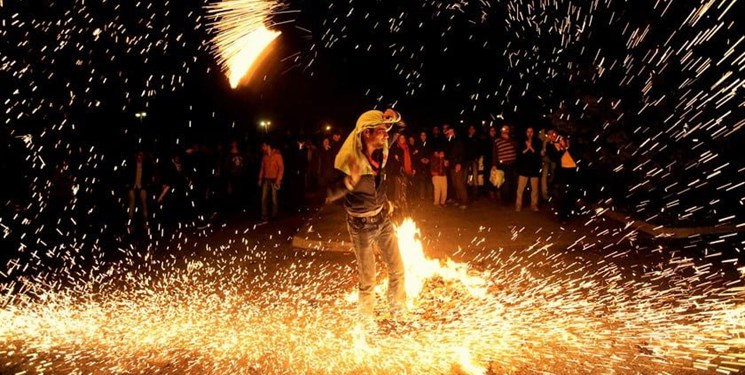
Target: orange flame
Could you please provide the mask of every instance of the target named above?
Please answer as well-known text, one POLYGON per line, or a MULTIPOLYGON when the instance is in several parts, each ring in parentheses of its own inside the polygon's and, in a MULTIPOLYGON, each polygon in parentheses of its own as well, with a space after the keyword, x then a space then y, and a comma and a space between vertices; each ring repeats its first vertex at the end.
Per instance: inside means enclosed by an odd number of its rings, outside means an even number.
POLYGON ((472 296, 479 297, 485 296, 487 291, 485 278, 469 274, 467 264, 455 262, 449 259, 441 260, 427 258, 424 254, 422 243, 419 238, 420 232, 412 218, 405 218, 401 224, 396 229, 398 244, 405 270, 406 289, 409 307, 413 307, 426 281, 434 276, 438 276, 445 280, 456 280, 462 283, 472 296))
POLYGON ((263 25, 252 32, 239 39, 231 48, 235 48, 235 53, 227 60, 228 71, 227 73, 231 87, 236 89, 242 78, 248 76, 250 78, 253 69, 257 66, 257 62, 262 53, 281 33, 277 31, 270 30, 263 25))

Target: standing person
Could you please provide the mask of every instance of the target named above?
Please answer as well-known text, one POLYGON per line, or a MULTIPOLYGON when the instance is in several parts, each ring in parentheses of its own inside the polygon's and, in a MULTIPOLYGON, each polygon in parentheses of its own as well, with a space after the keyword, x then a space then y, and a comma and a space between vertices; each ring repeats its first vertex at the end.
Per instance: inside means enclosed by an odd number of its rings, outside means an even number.
MULTIPOLYGON (((432 129, 432 136, 430 141, 433 148, 441 148, 444 150, 445 147, 447 142, 445 138, 442 133, 441 128, 438 126, 433 126, 432 129)), ((449 125, 445 124, 444 126, 446 127, 449 125)))
POLYGON ((394 124, 400 121, 400 115, 389 108, 384 112, 373 110, 363 113, 358 119, 355 128, 347 138, 335 159, 335 167, 345 175, 329 189, 327 203, 344 197, 344 205, 347 215, 347 226, 354 249, 357 264, 359 280, 359 313, 363 324, 370 328, 374 323, 376 269, 373 245, 376 242, 388 267, 389 284, 388 289, 388 301, 391 315, 395 321, 404 317, 406 313, 406 297, 404 279, 404 268, 392 224, 389 218, 393 208, 386 195, 386 184, 385 167, 388 157, 388 132, 394 124))
POLYGON ((568 219, 576 199, 575 195, 577 167, 575 154, 571 144, 570 140, 566 135, 559 134, 556 130, 552 129, 548 131, 548 138, 550 143, 547 147, 547 154, 557 165, 554 182, 555 180, 556 189, 555 193, 557 197, 558 215, 561 222, 565 223, 568 219))
POLYGON ((497 138, 497 129, 493 126, 489 128, 488 137, 486 138, 482 147, 482 151, 484 158, 483 167, 483 176, 484 184, 488 192, 489 198, 491 200, 495 200, 496 186, 491 182, 490 175, 491 166, 493 165, 493 154, 492 150, 495 142, 497 138))
POLYGON ((550 143, 546 130, 541 130, 539 133, 539 137, 542 141, 541 159, 542 163, 541 172, 541 194, 544 201, 548 201, 550 196, 549 186, 551 185, 554 177, 554 173, 556 165, 549 157, 547 151, 547 147, 550 143))
POLYGON ((180 152, 175 151, 166 163, 162 167, 162 184, 160 193, 158 195, 157 201, 161 206, 164 223, 168 228, 175 227, 177 223, 191 219, 191 214, 189 200, 190 177, 180 152))
POLYGON ((518 184, 516 198, 516 211, 521 211, 523 200, 523 192, 530 180, 531 198, 531 203, 530 207, 532 211, 538 211, 538 180, 540 175, 541 163, 541 149, 542 145, 541 141, 537 138, 533 127, 526 128, 526 140, 519 146, 520 151, 518 155, 517 165, 518 179, 518 184))
POLYGON ((443 207, 446 205, 447 195, 447 170, 448 162, 445 158, 444 152, 440 147, 433 152, 431 159, 431 167, 430 169, 432 177, 432 182, 434 193, 434 205, 438 207, 443 207))
POLYGON ((516 179, 515 163, 517 159, 516 147, 510 135, 510 128, 507 124, 501 127, 500 138, 497 138, 494 144, 492 162, 492 169, 499 169, 504 171, 505 181, 499 189, 498 195, 503 205, 512 204, 514 197, 514 187, 516 179))
POLYGON ((128 196, 128 231, 132 233, 134 225, 134 217, 138 201, 140 205, 140 210, 143 222, 143 227, 146 231, 149 229, 148 224, 149 217, 148 204, 148 190, 151 188, 154 181, 154 173, 152 164, 146 159, 144 151, 136 151, 133 165, 128 165, 128 169, 126 173, 128 196))
POLYGON ((339 151, 342 146, 341 135, 338 130, 334 130, 331 137, 330 142, 331 149, 334 155, 337 155, 339 151))
POLYGON ((465 151, 463 141, 458 137, 454 127, 448 127, 446 133, 448 145, 447 159, 453 167, 450 171, 451 180, 453 184, 453 189, 456 195, 460 209, 466 209, 468 201, 468 194, 466 186, 466 178, 465 151))
POLYGON ((470 196, 475 200, 477 199, 479 190, 479 161, 481 157, 482 146, 482 141, 479 136, 476 128, 474 125, 470 125, 467 131, 467 135, 464 141, 465 151, 465 165, 467 177, 467 181, 470 181, 471 191, 470 196))
MULTIPOLYGON (((418 159, 418 170, 425 171, 428 169, 432 153, 432 146, 428 139, 426 131, 421 131, 419 135, 419 149, 420 151, 418 159)), ((432 189, 433 185, 427 179, 427 173, 420 173, 421 177, 421 184, 419 194, 420 198, 424 200, 428 197, 432 196, 432 189)))
POLYGON ((231 142, 229 152, 225 159, 227 180, 226 182, 227 202, 226 208, 236 208, 239 210, 245 207, 245 201, 244 197, 247 193, 246 183, 247 161, 239 142, 235 140, 231 142))
POLYGON ((306 192, 306 176, 309 164, 308 151, 304 138, 298 138, 289 143, 284 155, 285 167, 284 179, 288 181, 286 191, 283 197, 288 198, 285 205, 291 207, 296 210, 302 208, 305 203, 304 197, 306 192))
POLYGON ((422 173, 423 167, 420 160, 421 156, 421 150, 414 136, 407 137, 409 150, 412 160, 412 167, 413 173, 409 185, 409 191, 408 195, 409 199, 420 199, 420 193, 422 190, 422 184, 426 182, 426 173, 422 173))
POLYGON ((409 185, 414 174, 413 156, 405 135, 400 134, 396 141, 396 145, 392 148, 391 153, 393 157, 394 175, 394 202, 400 207, 408 209, 408 195, 409 185))
POLYGON ((336 154, 332 148, 330 138, 323 138, 319 154, 319 163, 320 185, 323 192, 332 181, 334 176, 334 159, 336 154))
POLYGON ((271 218, 276 219, 278 215, 278 190, 280 189, 284 172, 284 164, 282 156, 278 149, 268 142, 264 142, 262 145, 263 156, 260 171, 258 177, 258 184, 262 189, 262 199, 261 197, 262 206, 261 211, 262 221, 269 220, 269 200, 271 196, 271 218))

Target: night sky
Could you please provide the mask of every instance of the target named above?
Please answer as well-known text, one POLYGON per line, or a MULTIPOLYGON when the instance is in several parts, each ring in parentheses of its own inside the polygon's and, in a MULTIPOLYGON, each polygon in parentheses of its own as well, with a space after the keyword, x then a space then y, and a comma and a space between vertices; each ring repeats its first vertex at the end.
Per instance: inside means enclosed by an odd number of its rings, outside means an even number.
POLYGON ((130 2, 42 1, 6 2, 2 7, 0 91, 4 130, 17 141, 23 139, 31 156, 46 144, 58 154, 94 147, 93 155, 121 155, 136 146, 172 150, 197 140, 222 141, 230 137, 254 138, 260 120, 272 119, 275 134, 319 131, 326 124, 350 130, 358 114, 367 109, 395 106, 414 129, 444 123, 487 126, 509 122, 517 127, 558 125, 585 147, 585 167, 599 171, 610 188, 620 181, 637 214, 654 218, 665 207, 675 212, 667 220, 689 220, 692 212, 710 221, 743 204, 742 160, 736 147, 742 142, 743 32, 737 17, 743 6, 733 1, 694 3, 679 1, 462 1, 447 2, 427 1, 292 1, 269 19, 282 34, 263 61, 254 81, 231 91, 210 46, 215 34, 203 2, 130 2), (149 114, 141 123, 134 115, 141 110, 149 114))

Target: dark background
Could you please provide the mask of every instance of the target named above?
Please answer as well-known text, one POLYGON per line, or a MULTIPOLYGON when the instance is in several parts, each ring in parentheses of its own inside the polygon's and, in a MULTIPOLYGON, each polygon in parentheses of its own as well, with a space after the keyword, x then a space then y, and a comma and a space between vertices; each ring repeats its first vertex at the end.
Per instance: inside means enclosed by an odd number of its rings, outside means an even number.
POLYGON ((634 1, 574 2, 463 1, 459 3, 404 1, 291 1, 271 19, 282 33, 249 84, 232 91, 209 49, 214 35, 202 1, 90 2, 79 1, 5 1, 1 14, 0 94, 5 173, 17 177, 3 200, 42 203, 48 185, 43 178, 59 159, 72 161, 90 177, 105 175, 133 149, 144 148, 164 154, 198 141, 216 144, 239 138, 249 145, 266 135, 276 137, 318 133, 328 124, 337 129, 350 130, 358 114, 367 109, 395 106, 413 129, 446 123, 484 126, 511 123, 520 132, 526 125, 556 126, 570 134, 583 149, 583 164, 592 187, 585 198, 597 201, 611 199, 634 216, 668 225, 688 226, 730 223, 743 204, 742 159, 737 148, 742 142, 741 85, 732 87, 734 99, 718 106, 716 92, 743 76, 735 62, 743 48, 740 44, 723 64, 716 64, 742 35, 741 6, 711 8, 695 23, 689 17, 699 9, 698 3, 634 1), (271 129, 264 135, 257 123, 271 119, 271 129), (696 39, 721 24, 721 30, 704 40, 696 39), (716 90, 712 89, 727 71, 733 72, 716 90), (134 115, 145 110, 148 116, 140 121, 134 115), (706 59, 711 59, 711 67, 702 71, 706 59))

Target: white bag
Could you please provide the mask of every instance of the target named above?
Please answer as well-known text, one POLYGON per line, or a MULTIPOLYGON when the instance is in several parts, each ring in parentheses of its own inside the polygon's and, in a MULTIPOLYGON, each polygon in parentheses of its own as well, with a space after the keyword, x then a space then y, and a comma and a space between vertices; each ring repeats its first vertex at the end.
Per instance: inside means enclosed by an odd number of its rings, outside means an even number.
POLYGON ((490 177, 489 180, 495 187, 499 188, 505 181, 505 175, 503 170, 497 169, 492 169, 490 173, 490 177))

